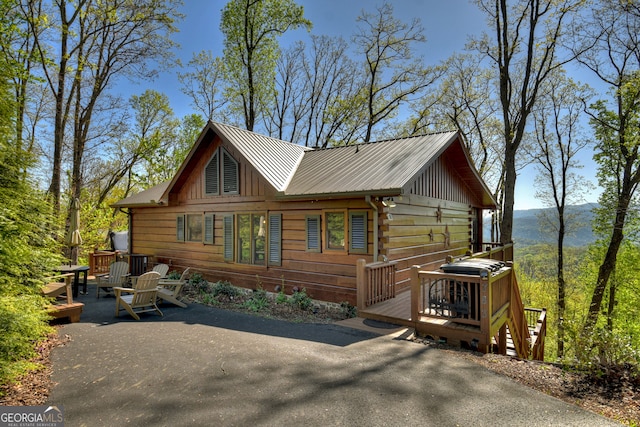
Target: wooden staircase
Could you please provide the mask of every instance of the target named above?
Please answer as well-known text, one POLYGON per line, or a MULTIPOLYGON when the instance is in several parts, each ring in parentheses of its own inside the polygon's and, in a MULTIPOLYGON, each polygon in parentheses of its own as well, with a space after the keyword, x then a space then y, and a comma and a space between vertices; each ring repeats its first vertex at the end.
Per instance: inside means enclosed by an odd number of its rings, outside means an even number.
POLYGON ((507 319, 506 337, 505 341, 506 345, 506 354, 513 355, 523 359, 544 360, 544 343, 546 336, 546 309, 524 308, 521 298, 516 273, 512 274, 512 291, 509 315, 507 319))

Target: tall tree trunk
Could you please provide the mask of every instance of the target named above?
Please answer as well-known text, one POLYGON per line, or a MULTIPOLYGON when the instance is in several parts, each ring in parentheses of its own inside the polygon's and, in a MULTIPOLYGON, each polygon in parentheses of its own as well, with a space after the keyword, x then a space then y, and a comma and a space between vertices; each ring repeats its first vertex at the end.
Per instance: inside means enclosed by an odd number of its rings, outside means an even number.
POLYGON ((617 254, 624 238, 623 230, 625 222, 626 214, 629 204, 630 196, 621 196, 619 199, 612 233, 605 257, 599 269, 598 276, 583 329, 583 333, 587 334, 591 332, 597 321, 605 291, 610 277, 616 265, 617 254))
POLYGON ((516 153, 516 149, 514 144, 507 142, 505 152, 505 169, 503 193, 503 200, 501 213, 500 230, 500 243, 505 244, 512 243, 513 221, 514 206, 515 196, 516 176, 517 176, 515 163, 516 153))
POLYGON ((607 314, 607 327, 610 332, 614 331, 613 330, 613 319, 616 302, 617 280, 616 273, 614 269, 613 276, 610 280, 609 289, 609 300, 607 314))
POLYGON ((564 259, 563 250, 565 231, 564 208, 561 208, 559 218, 558 242, 557 249, 557 323, 557 358, 562 359, 564 355, 564 318, 566 305, 565 296, 566 290, 564 272, 564 259))

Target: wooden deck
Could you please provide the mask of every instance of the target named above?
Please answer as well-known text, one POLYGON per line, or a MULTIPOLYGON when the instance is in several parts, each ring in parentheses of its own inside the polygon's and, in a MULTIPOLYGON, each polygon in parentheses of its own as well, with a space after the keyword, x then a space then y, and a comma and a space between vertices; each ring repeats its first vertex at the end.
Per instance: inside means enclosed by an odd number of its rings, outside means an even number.
POLYGON ((411 318, 410 308, 411 300, 411 292, 408 290, 397 294, 395 298, 378 303, 358 312, 359 317, 415 328, 415 333, 421 336, 427 336, 435 340, 466 348, 474 348, 475 344, 480 338, 480 328, 476 326, 460 324, 448 319, 422 316, 414 322, 411 318))
POLYGON ((364 309, 358 311, 359 318, 360 317, 406 326, 414 327, 411 317, 410 302, 411 304, 411 294, 410 290, 402 292, 398 293, 394 298, 369 306, 364 309))
MULTIPOLYGON (((477 327, 457 323, 448 319, 421 316, 417 323, 412 321, 410 313, 411 292, 408 290, 398 294, 395 298, 375 304, 359 311, 358 316, 365 319, 370 319, 403 326, 414 328, 418 334, 425 336, 429 336, 435 340, 444 341, 450 344, 473 348, 473 340, 481 330, 477 327), (448 339, 450 337, 454 338, 452 340, 448 339)), ((517 356, 510 333, 508 331, 507 336, 507 355, 513 356, 517 356)), ((534 328, 530 328, 530 333, 534 335, 534 328)))

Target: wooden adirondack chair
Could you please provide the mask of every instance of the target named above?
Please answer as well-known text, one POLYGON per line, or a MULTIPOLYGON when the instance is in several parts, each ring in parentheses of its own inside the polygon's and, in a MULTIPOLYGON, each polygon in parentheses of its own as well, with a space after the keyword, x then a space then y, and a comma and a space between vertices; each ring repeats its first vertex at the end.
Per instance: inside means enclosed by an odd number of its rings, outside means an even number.
POLYGON ((102 274, 96 275, 96 284, 97 289, 96 298, 99 298, 99 293, 101 288, 112 288, 124 285, 128 279, 129 263, 121 261, 116 261, 110 265, 108 274, 102 274))
POLYGON ((189 268, 186 268, 183 272, 180 278, 176 280, 166 279, 162 279, 159 281, 158 294, 158 298, 162 300, 176 305, 183 308, 187 308, 187 305, 179 300, 177 298, 183 286, 188 279, 189 268))
POLYGON ((114 290, 116 294, 116 303, 115 316, 117 317, 121 309, 125 310, 133 317, 137 320, 140 320, 139 313, 155 311, 163 317, 163 314, 156 304, 158 282, 160 278, 160 273, 151 271, 139 276, 137 280, 134 288, 115 287, 114 290), (122 293, 128 293, 125 295, 122 293))
POLYGON ((167 274, 169 269, 169 265, 165 264, 158 264, 153 267, 152 271, 156 271, 156 272, 160 273, 160 275, 161 279, 165 278, 167 274))

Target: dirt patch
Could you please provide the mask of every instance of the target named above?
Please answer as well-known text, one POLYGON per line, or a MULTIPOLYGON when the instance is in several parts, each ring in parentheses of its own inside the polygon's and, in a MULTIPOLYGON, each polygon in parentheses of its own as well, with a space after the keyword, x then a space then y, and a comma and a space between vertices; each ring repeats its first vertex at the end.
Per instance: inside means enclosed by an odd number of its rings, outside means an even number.
POLYGON ((57 346, 63 345, 69 341, 68 335, 60 336, 57 331, 48 336, 47 339, 40 343, 36 349, 37 355, 32 361, 39 365, 39 369, 34 370, 23 376, 14 383, 0 386, 0 405, 5 406, 37 406, 44 405, 54 384, 51 378, 52 371, 51 352, 57 346))
POLYGON ((442 346, 428 340, 416 339, 418 343, 435 346, 455 357, 459 357, 481 365, 486 368, 498 374, 504 375, 528 387, 627 425, 634 426, 640 425, 640 381, 632 376, 629 368, 622 368, 610 371, 607 375, 596 376, 581 372, 572 371, 555 364, 524 360, 500 355, 475 353, 442 346))

